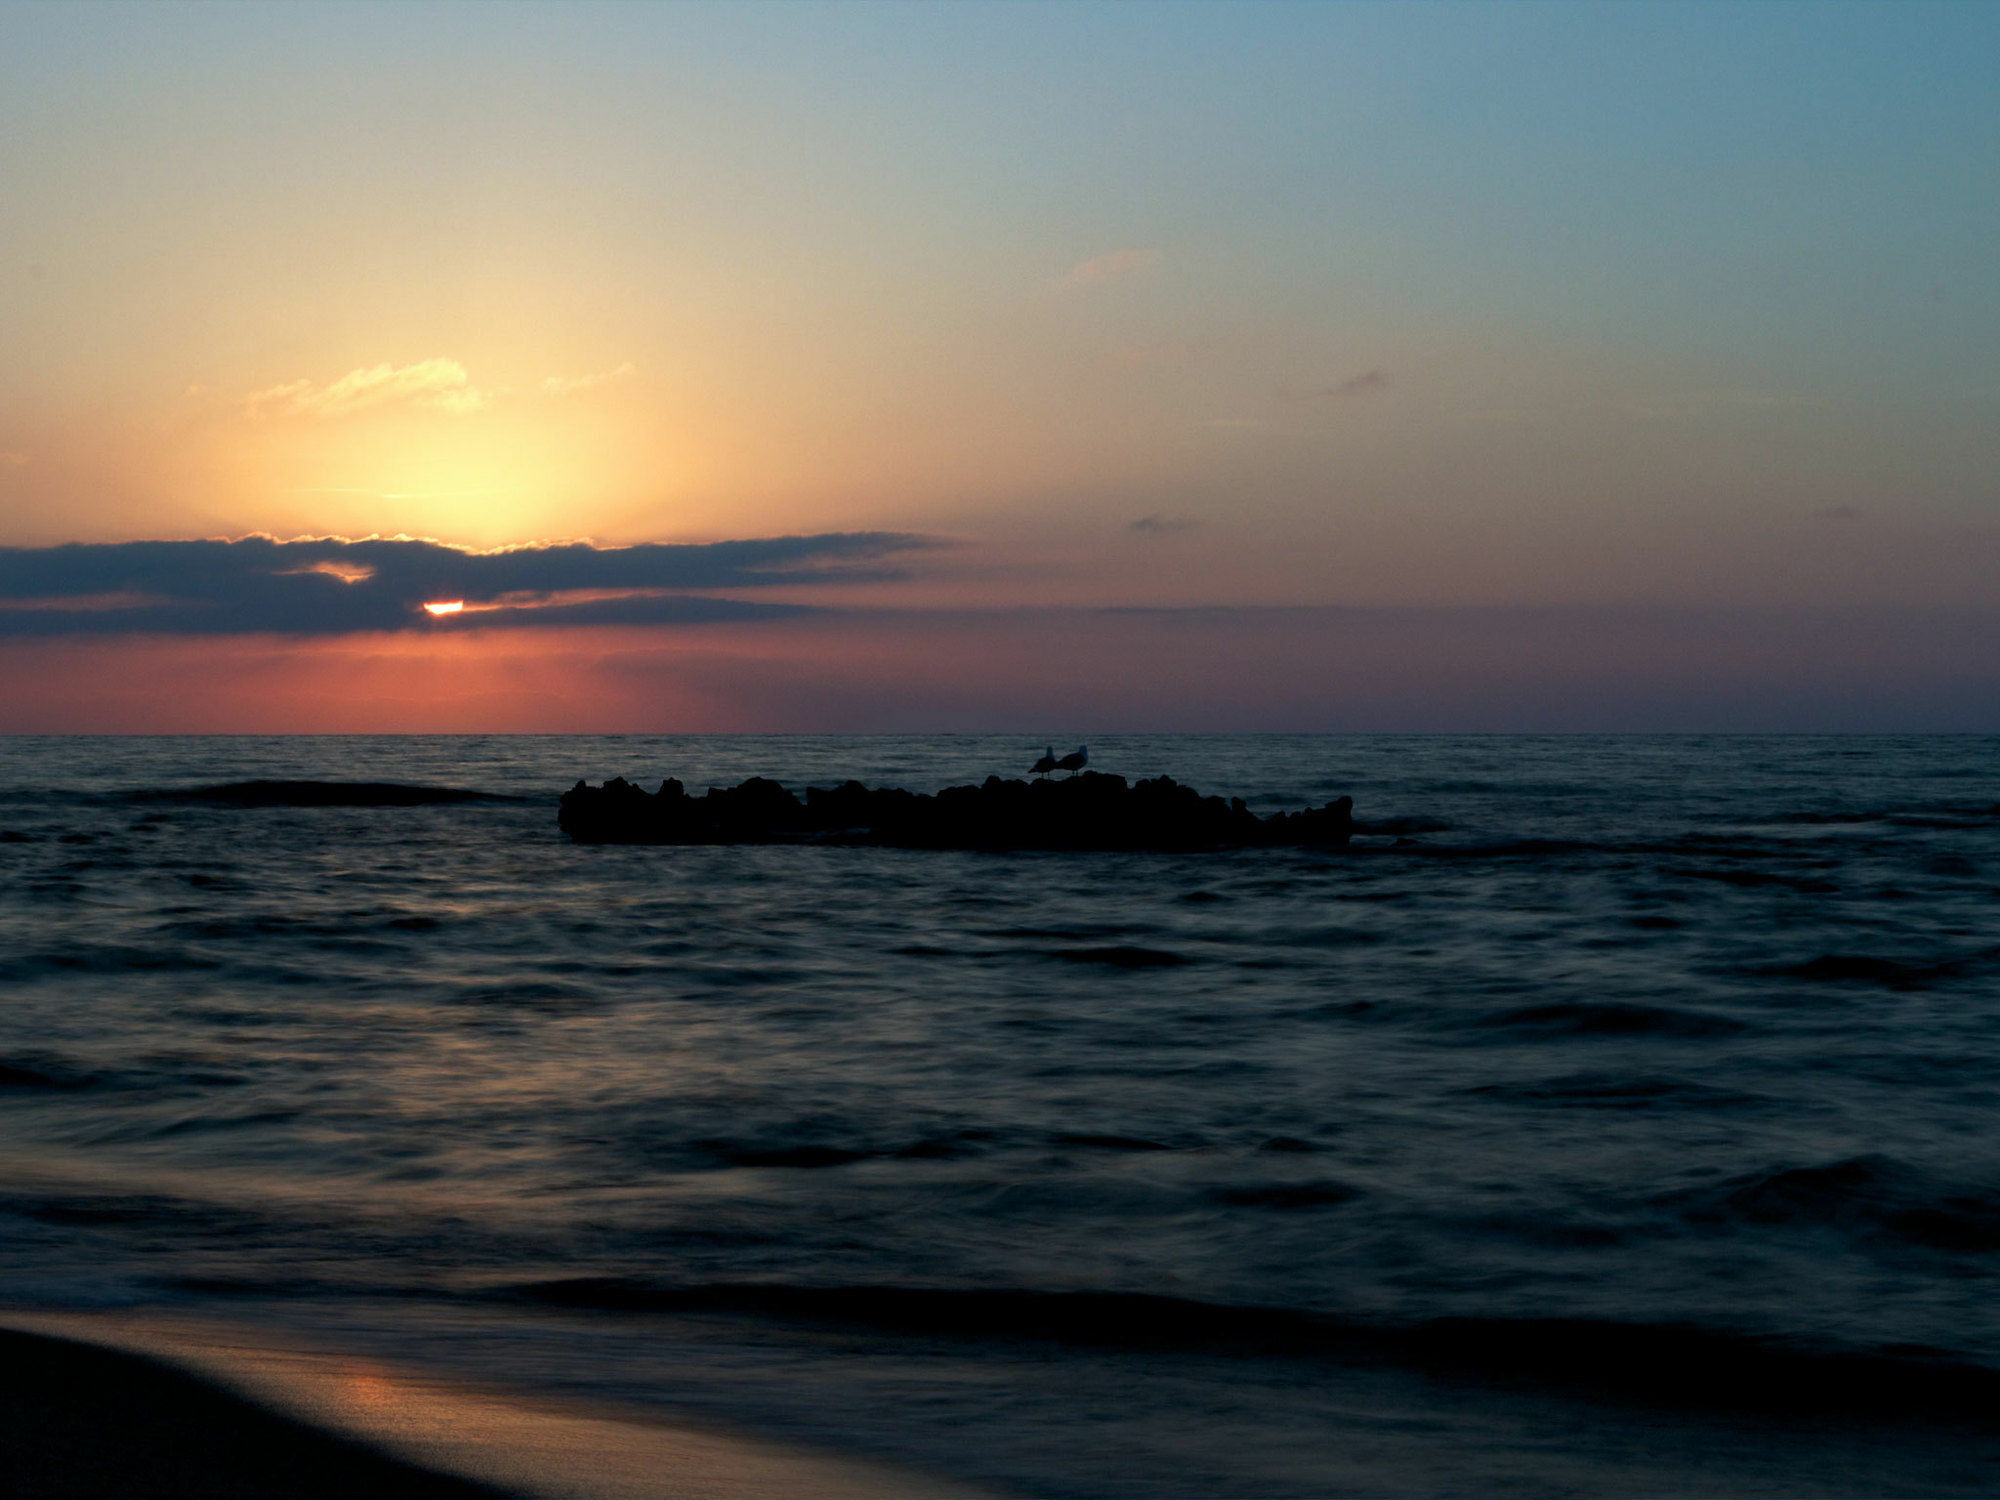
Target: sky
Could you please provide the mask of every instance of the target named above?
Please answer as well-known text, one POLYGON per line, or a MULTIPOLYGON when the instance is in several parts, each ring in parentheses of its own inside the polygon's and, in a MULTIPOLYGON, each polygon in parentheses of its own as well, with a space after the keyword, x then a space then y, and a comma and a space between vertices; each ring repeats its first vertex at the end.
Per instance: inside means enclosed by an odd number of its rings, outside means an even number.
POLYGON ((0 732, 995 730, 1063 738, 1119 729, 1433 731, 2000 731, 2000 6, 1982 3, 468 4, 12 4, 0 28, 0 732))

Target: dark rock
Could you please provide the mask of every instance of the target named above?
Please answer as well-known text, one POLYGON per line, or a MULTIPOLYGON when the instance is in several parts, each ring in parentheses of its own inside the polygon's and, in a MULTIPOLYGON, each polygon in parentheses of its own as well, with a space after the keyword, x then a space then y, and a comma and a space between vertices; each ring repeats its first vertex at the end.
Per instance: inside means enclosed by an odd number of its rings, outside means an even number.
POLYGON ((830 843, 942 849, 1127 850, 1187 851, 1247 847, 1339 847, 1347 844, 1353 830, 1352 799, 1345 796, 1322 807, 1260 818, 1240 800, 1205 796, 1164 776, 1131 784, 1119 776, 1089 772, 1064 779, 1027 781, 989 777, 982 785, 949 787, 933 796, 849 781, 831 789, 810 788, 802 800, 774 781, 758 778, 691 798, 679 781, 668 778, 654 794, 617 777, 596 788, 580 781, 562 798, 558 824, 578 842, 683 844, 830 843))

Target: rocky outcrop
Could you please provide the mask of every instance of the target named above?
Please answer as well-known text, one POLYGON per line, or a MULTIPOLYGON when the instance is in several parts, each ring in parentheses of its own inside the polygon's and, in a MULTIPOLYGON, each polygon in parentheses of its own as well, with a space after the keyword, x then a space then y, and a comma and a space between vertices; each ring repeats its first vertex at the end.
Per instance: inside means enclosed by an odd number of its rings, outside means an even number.
POLYGON ((695 797, 670 778, 653 794, 619 777, 595 788, 581 781, 561 799, 559 824, 576 842, 674 844, 823 843, 942 849, 1190 851, 1248 847, 1334 847, 1346 845, 1353 830, 1352 799, 1346 796, 1318 808, 1260 818, 1240 800, 1205 796, 1164 776, 1131 784, 1119 776, 1089 772, 1065 779, 1028 781, 990 777, 982 785, 951 787, 932 796, 849 781, 832 789, 808 788, 802 799, 774 781, 759 777, 695 797))

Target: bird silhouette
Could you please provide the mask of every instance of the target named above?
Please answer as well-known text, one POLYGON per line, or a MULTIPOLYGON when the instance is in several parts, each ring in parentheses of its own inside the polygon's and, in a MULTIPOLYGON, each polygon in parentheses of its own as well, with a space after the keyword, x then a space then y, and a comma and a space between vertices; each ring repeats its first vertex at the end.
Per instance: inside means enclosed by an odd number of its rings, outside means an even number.
POLYGON ((1059 763, 1053 751, 1053 747, 1049 746, 1041 758, 1037 760, 1031 768, 1031 773, 1045 778, 1048 773, 1057 768, 1059 763))
POLYGON ((1079 746, 1078 750, 1057 760, 1054 768, 1072 773, 1082 770, 1088 763, 1088 755, 1087 746, 1079 746))

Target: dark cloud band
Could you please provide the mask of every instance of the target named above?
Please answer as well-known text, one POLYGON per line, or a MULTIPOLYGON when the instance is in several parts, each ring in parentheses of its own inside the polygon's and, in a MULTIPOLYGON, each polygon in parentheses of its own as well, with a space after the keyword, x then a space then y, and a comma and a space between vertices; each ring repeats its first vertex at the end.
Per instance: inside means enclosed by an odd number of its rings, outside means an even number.
POLYGON ((567 542, 476 553, 431 540, 313 538, 284 541, 258 536, 229 540, 81 543, 42 548, 0 548, 0 636, 43 636, 140 632, 191 634, 317 634, 437 628, 424 604, 463 599, 467 612, 452 616, 448 628, 537 625, 700 623, 802 612, 803 606, 707 597, 700 591, 873 581, 904 576, 888 559, 938 545, 927 538, 901 533, 865 532, 765 538, 702 544, 642 544, 623 548, 567 542))

